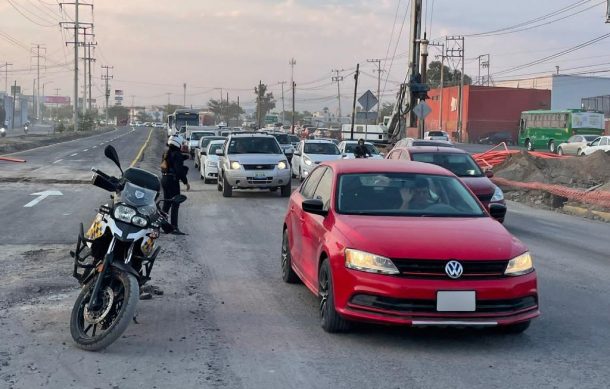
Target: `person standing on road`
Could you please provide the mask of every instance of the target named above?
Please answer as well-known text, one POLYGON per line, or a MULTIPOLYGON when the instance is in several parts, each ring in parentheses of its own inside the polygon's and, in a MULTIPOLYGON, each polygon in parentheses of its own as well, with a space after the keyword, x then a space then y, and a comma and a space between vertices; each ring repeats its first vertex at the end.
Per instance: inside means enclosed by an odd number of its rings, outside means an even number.
POLYGON ((179 235, 185 235, 178 227, 178 213, 180 204, 169 201, 172 198, 180 194, 180 180, 185 186, 188 192, 190 188, 187 177, 188 168, 184 166, 184 158, 180 150, 182 143, 182 137, 178 136, 171 136, 168 140, 168 150, 164 153, 161 165, 162 174, 162 178, 161 182, 165 201, 163 204, 162 210, 166 213, 171 210, 171 224, 174 228, 173 233, 179 235))
POLYGON ((370 156, 371 156, 365 144, 364 139, 360 138, 362 139, 359 139, 354 154, 355 158, 366 158, 370 156))

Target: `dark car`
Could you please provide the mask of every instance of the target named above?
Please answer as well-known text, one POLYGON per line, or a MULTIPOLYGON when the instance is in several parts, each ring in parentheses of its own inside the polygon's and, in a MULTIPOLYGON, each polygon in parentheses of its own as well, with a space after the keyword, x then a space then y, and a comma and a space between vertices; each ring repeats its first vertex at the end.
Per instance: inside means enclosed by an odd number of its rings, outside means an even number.
POLYGON ((486 144, 495 145, 504 142, 508 145, 512 145, 515 143, 513 135, 509 132, 505 131, 498 132, 494 132, 486 134, 479 139, 478 144, 486 144))

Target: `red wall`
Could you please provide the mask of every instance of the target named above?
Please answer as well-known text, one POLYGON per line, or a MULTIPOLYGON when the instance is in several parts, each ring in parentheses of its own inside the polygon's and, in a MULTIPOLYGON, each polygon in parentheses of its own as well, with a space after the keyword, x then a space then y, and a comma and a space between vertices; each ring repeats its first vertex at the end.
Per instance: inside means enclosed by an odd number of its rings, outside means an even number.
MULTIPOLYGON (((518 131, 520 115, 522 111, 538 109, 549 109, 551 101, 551 90, 512 88, 505 88, 478 86, 464 86, 463 127, 464 132, 463 141, 475 142, 486 133, 498 131, 511 131, 516 139, 518 131)), ((448 87, 443 90, 443 129, 451 134, 457 130, 458 113, 457 106, 459 87, 448 87), (454 103, 452 112, 452 99, 454 103)), ((429 91, 430 98, 427 102, 433 110, 426 120, 426 129, 439 129, 439 106, 440 88, 429 91)))

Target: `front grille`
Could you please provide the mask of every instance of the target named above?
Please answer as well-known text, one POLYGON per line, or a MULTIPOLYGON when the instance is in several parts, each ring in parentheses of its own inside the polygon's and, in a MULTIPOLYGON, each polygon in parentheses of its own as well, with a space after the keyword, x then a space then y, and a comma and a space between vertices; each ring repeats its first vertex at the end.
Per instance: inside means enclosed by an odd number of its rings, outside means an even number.
POLYGON ((493 193, 489 193, 491 194, 477 195, 478 199, 482 202, 488 202, 492 199, 493 195, 493 193))
MULTIPOLYGON (((356 294, 351 298, 350 303, 355 306, 372 308, 403 313, 411 312, 412 313, 437 313, 435 300, 402 299, 362 294, 356 294)), ((529 295, 528 297, 506 300, 477 300, 475 313, 512 313, 529 309, 537 306, 537 298, 529 295)))
POLYGON ((273 181, 273 177, 254 178, 255 177, 246 177, 248 183, 251 184, 271 184, 273 181))
POLYGON ((274 164, 245 164, 241 166, 243 166, 245 170, 272 170, 276 167, 275 166, 274 164))
MULTIPOLYGON (((414 278, 422 278, 451 279, 445 272, 445 267, 449 260, 426 260, 404 259, 392 259, 394 264, 400 272, 400 276, 414 278)), ((479 279, 503 277, 509 260, 501 260, 499 261, 459 261, 463 267, 463 273, 460 279, 479 279)))

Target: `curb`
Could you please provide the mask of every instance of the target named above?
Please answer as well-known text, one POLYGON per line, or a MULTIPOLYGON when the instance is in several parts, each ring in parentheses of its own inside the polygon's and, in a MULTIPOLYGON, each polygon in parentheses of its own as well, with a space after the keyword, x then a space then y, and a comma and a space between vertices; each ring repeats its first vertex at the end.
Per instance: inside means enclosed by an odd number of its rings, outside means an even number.
POLYGON ((578 216, 585 217, 592 215, 594 215, 606 222, 610 222, 610 213, 608 212, 598 211, 594 210, 590 210, 586 208, 568 205, 564 205, 562 209, 568 212, 578 216))

